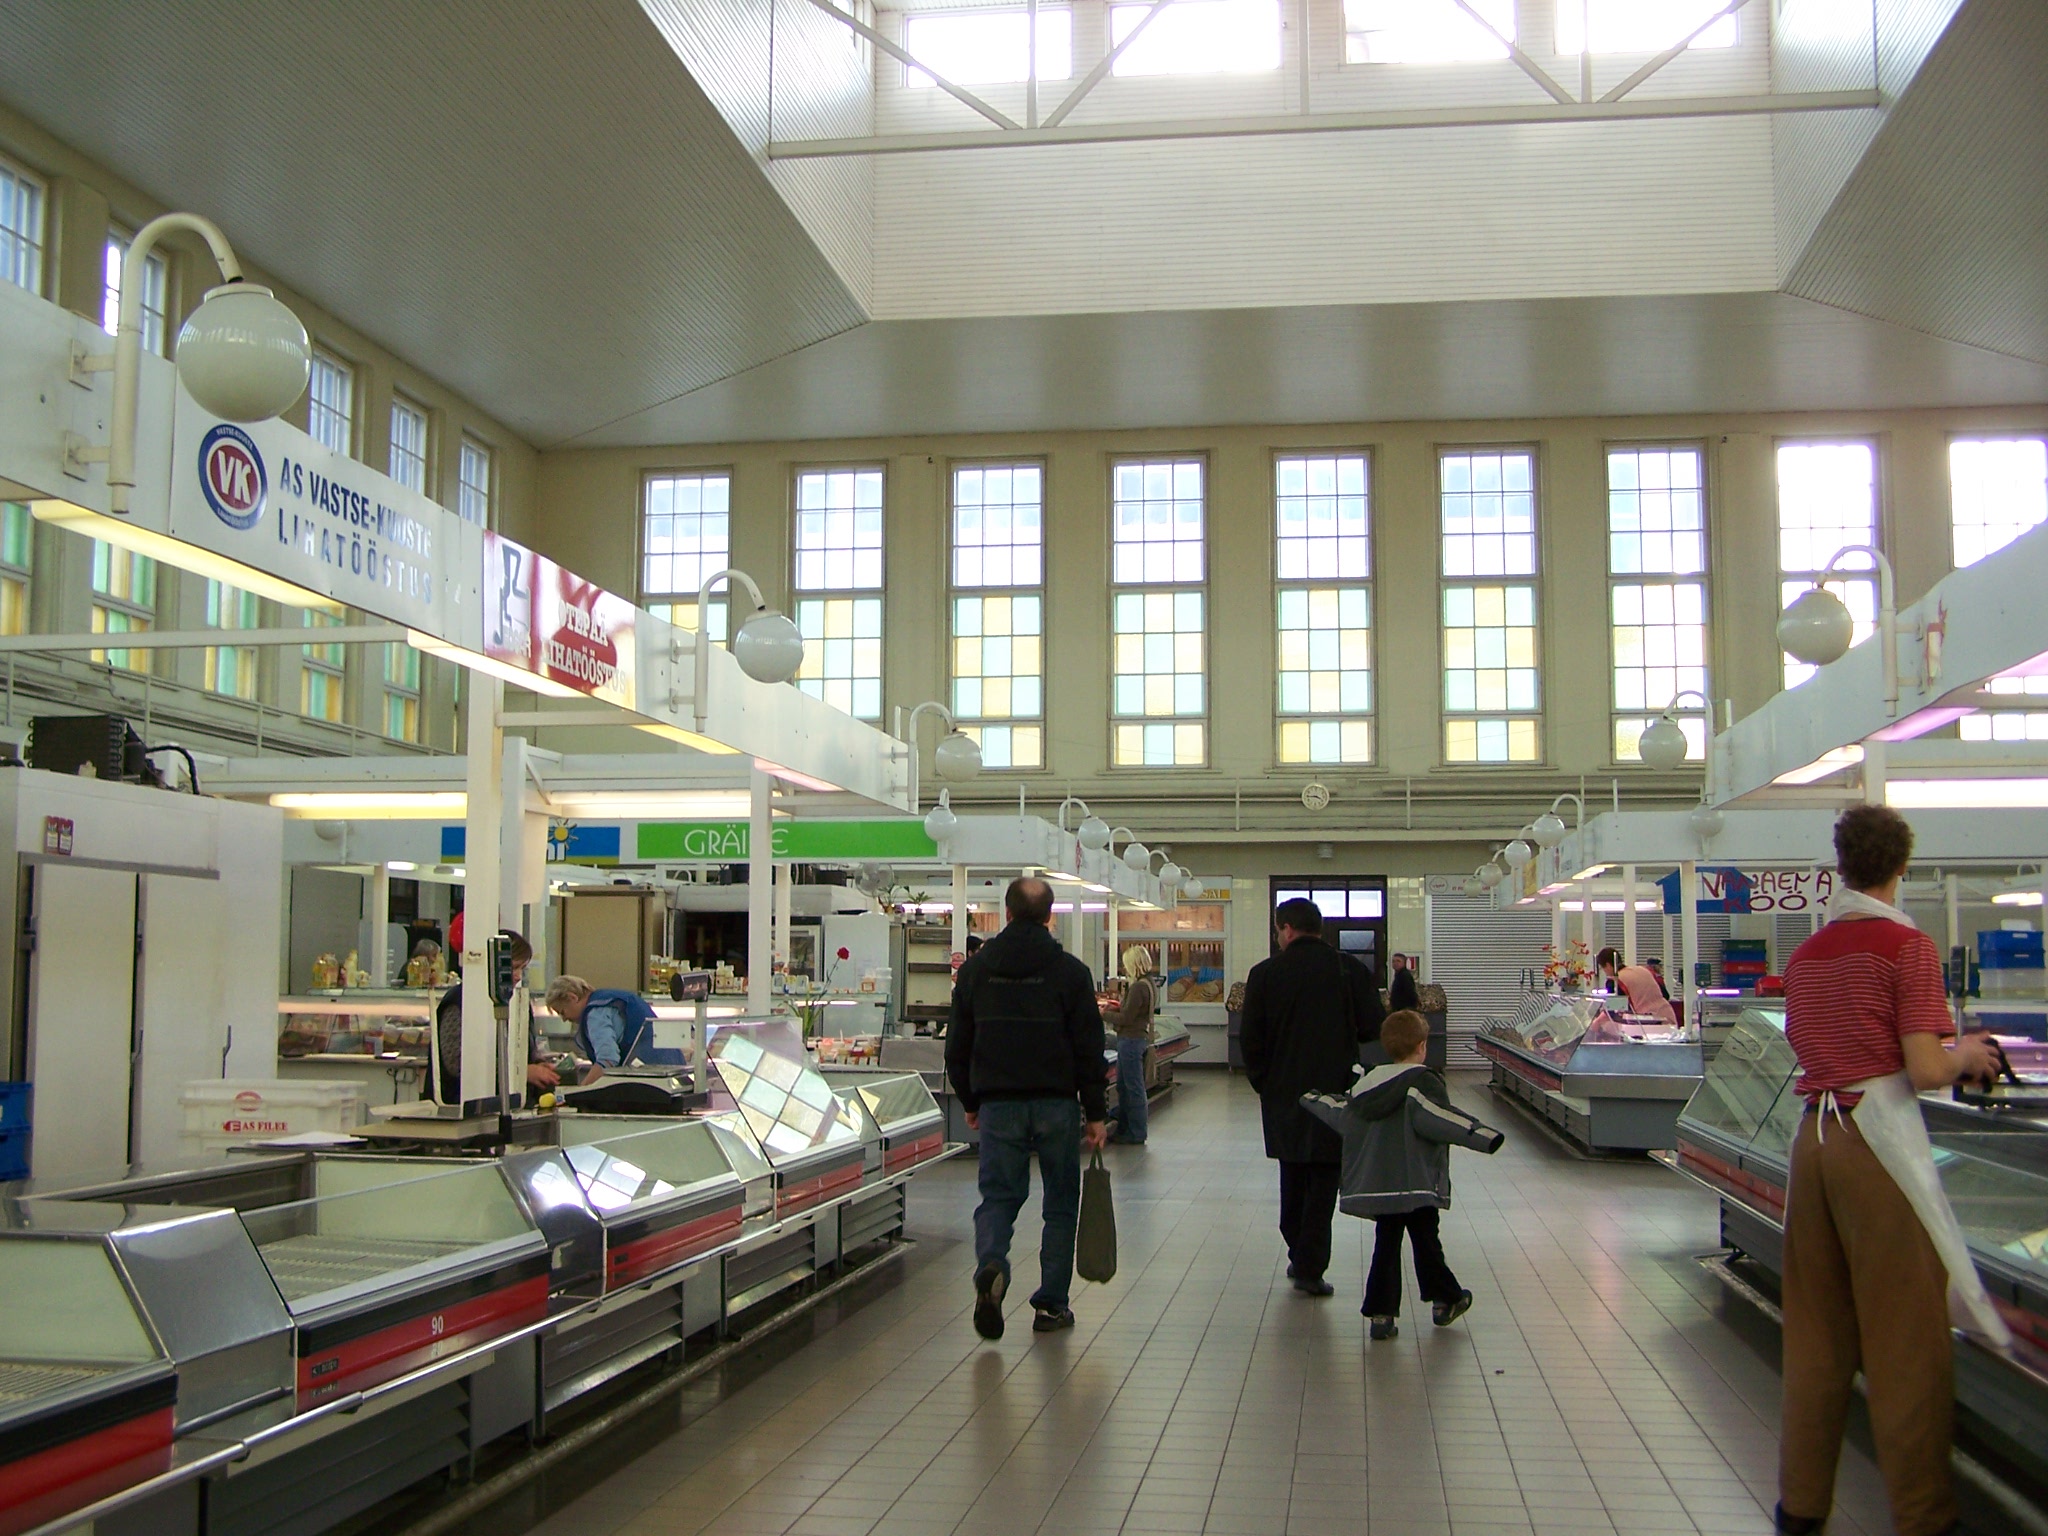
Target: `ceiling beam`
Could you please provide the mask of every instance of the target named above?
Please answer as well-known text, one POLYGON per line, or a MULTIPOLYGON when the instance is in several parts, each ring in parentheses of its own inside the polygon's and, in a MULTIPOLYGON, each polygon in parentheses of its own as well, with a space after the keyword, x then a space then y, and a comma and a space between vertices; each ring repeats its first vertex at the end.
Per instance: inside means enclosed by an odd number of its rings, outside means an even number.
POLYGON ((1863 90, 1454 107, 1122 122, 1079 126, 1051 125, 1000 132, 978 130, 771 141, 766 152, 771 160, 809 159, 1062 144, 1120 143, 1296 134, 1590 122, 1617 122, 1870 109, 1882 105, 1878 91, 1863 90))

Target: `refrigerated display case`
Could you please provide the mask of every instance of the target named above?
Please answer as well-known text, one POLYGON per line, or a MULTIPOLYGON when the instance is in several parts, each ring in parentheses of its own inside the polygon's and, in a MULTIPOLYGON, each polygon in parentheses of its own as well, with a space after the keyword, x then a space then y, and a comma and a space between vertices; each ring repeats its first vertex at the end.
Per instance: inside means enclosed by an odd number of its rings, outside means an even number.
POLYGON ((845 1115, 830 1085, 809 1059, 793 1021, 779 1020, 728 1023, 714 1029, 707 1053, 721 1092, 713 1094, 714 1108, 734 1107, 774 1172, 777 1214, 788 1216, 860 1186, 864 1159, 859 1130, 845 1115))
POLYGON ((1514 1019, 1490 1021, 1474 1044, 1492 1065, 1492 1087, 1524 1103, 1544 1120, 1592 1151, 1666 1151, 1675 1145, 1678 1115, 1703 1078, 1702 1048, 1688 1027, 1615 1012, 1607 996, 1558 992, 1529 993, 1514 1019))
POLYGON ((606 1233, 605 1290, 617 1290, 707 1253, 738 1235, 743 1221, 746 1190, 713 1127, 703 1121, 673 1121, 652 1128, 623 1117, 566 1117, 561 1124, 562 1151, 606 1233))
POLYGON ((0 1249, 0 1443, 0 1531, 22 1531, 148 1479, 169 1467, 172 1451, 177 1378, 173 1364, 127 1285, 102 1233, 29 1230, 19 1208, 8 1202, 10 1224, 0 1249))
POLYGON ((494 1163, 477 1163, 397 1183, 386 1183, 242 1213, 241 1217, 294 1322, 297 1365, 296 1384, 301 1406, 381 1382, 547 1317, 551 1251, 535 1220, 494 1163))
POLYGON ((883 1173, 894 1173, 937 1156, 944 1147, 944 1117, 936 1099, 919 1075, 908 1073, 881 1077, 863 1076, 855 1086, 858 1100, 875 1125, 881 1141, 883 1173))

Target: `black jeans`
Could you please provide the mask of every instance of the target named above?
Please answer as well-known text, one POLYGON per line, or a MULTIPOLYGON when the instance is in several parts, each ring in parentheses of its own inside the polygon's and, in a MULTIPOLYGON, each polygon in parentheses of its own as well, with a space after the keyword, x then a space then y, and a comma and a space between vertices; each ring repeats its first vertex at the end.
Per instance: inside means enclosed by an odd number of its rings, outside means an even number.
POLYGON ((1339 1191, 1340 1171, 1338 1164, 1283 1162, 1279 1162, 1281 1207, 1279 1224, 1297 1280, 1320 1280, 1329 1264, 1332 1242, 1331 1228, 1339 1191))
POLYGON ((1364 1298, 1364 1312, 1371 1317, 1397 1316, 1400 1311, 1402 1287, 1401 1252, 1404 1232, 1412 1244, 1418 1287, 1424 1302, 1454 1302, 1462 1292, 1458 1281, 1446 1263, 1439 1233, 1440 1210, 1432 1206, 1395 1215, 1375 1217, 1376 1241, 1364 1298))

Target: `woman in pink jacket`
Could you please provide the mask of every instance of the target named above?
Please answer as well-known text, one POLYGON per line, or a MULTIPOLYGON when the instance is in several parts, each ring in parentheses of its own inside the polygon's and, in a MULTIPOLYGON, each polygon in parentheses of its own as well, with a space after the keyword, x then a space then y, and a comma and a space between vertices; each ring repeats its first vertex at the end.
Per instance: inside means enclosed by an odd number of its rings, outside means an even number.
POLYGON ((1601 974, 1612 984, 1617 994, 1624 999, 1628 1013, 1657 1019, 1665 1024, 1675 1026, 1677 1022, 1675 1010, 1663 994, 1653 973, 1644 966, 1622 966, 1620 952, 1609 946, 1599 951, 1596 962, 1601 974))

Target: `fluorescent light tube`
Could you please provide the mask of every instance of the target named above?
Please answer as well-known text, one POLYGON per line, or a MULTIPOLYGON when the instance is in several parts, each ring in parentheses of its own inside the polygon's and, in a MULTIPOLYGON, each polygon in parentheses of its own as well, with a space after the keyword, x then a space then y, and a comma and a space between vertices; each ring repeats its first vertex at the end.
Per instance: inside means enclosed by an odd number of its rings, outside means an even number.
POLYGON ((458 791, 413 792, 356 790, 352 791, 275 793, 268 796, 269 804, 297 816, 345 819, 460 819, 466 816, 466 793, 458 791))
POLYGON ((1886 804, 1898 809, 2048 809, 2048 778, 1963 778, 1959 779, 1891 779, 1886 782, 1886 804))
POLYGON ((1773 782, 1782 785, 1808 785, 1863 762, 1864 753, 1860 743, 1833 749, 1810 763, 1778 776, 1773 782))

